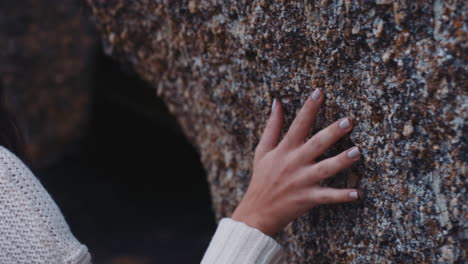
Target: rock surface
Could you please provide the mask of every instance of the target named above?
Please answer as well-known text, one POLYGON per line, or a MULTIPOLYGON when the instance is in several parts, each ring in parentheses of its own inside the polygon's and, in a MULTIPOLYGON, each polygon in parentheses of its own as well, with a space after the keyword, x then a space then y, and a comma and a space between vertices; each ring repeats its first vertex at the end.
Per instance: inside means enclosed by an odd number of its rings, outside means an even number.
POLYGON ((89 80, 91 71, 87 70, 88 63, 95 50, 96 42, 96 37, 90 29, 90 24, 83 19, 82 8, 86 6, 83 2, 76 0, 46 0, 42 1, 28 0, 18 1, 0 1, 0 79, 5 89, 9 109, 17 118, 24 133, 29 159, 34 166, 43 166, 63 154, 75 142, 81 137, 86 126, 90 104, 90 98, 89 80))
POLYGON ((327 152, 325 156, 334 155, 354 144, 363 149, 363 158, 360 164, 324 183, 336 187, 352 186, 361 189, 366 197, 358 203, 317 207, 291 224, 277 238, 288 252, 289 263, 461 263, 466 260, 467 218, 466 180, 467 170, 467 132, 466 123, 468 112, 467 77, 467 7, 464 1, 351 0, 291 1, 270 0, 252 1, 165 1, 87 0, 101 33, 107 53, 131 65, 142 78, 150 82, 180 122, 186 134, 199 149, 210 182, 213 202, 218 219, 231 213, 241 198, 249 182, 253 152, 268 116, 273 97, 280 98, 285 107, 288 125, 313 88, 321 87, 328 98, 313 132, 346 115, 354 119, 355 128, 352 134, 327 152))

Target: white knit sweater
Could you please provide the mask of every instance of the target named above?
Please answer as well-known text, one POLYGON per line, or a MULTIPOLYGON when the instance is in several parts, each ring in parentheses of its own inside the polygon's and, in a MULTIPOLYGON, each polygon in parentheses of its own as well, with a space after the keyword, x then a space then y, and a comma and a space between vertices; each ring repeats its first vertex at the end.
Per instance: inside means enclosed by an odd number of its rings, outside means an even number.
MULTIPOLYGON (((24 163, 8 150, 0 145, 0 264, 21 264, 25 263, 32 264, 60 264, 64 263, 71 264, 87 264, 92 262, 86 246, 80 243, 72 234, 59 208, 38 180, 24 163)), ((279 264, 284 262, 282 249, 275 241, 258 230, 250 227, 243 223, 235 221, 229 218, 224 218, 220 223, 201 263, 206 264, 279 264)))
POLYGON ((284 264, 284 257, 283 250, 275 240, 256 229, 252 228, 241 222, 228 218, 223 218, 220 222, 215 234, 201 263, 202 264, 284 264))
POLYGON ((0 145, 0 264, 10 264, 57 263, 84 263, 90 263, 90 256, 86 247, 78 242, 71 232, 59 208, 31 171, 13 154, 5 148, 0 145))

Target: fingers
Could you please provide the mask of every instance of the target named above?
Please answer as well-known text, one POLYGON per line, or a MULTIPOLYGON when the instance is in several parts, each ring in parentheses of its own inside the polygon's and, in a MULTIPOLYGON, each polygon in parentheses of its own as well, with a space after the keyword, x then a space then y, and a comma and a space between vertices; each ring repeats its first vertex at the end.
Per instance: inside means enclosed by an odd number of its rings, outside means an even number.
POLYGON ((310 202, 313 204, 326 204, 339 203, 355 201, 359 198, 359 192, 355 189, 339 189, 327 187, 317 187, 319 188, 314 188, 310 191, 309 196, 310 202))
POLYGON ((348 118, 344 118, 337 121, 330 125, 326 128, 320 131, 316 134, 303 145, 299 150, 299 157, 302 157, 303 161, 308 162, 314 160, 340 139, 342 137, 351 131, 353 126, 352 121, 348 118))
POLYGON ((316 89, 308 98, 302 108, 299 112, 296 117, 284 138, 281 144, 285 144, 287 146, 298 146, 301 144, 303 144, 311 128, 315 121, 319 109, 325 98, 324 93, 320 89, 316 89))
POLYGON ((336 174, 346 168, 350 167, 354 163, 359 160, 361 156, 360 151, 358 147, 353 147, 333 157, 326 159, 308 167, 306 172, 307 176, 305 177, 310 177, 309 181, 313 183, 317 183, 336 174))
POLYGON ((259 143, 256 149, 255 158, 260 158, 277 146, 280 138, 284 120, 282 106, 279 100, 274 99, 271 112, 270 117, 264 130, 259 143))

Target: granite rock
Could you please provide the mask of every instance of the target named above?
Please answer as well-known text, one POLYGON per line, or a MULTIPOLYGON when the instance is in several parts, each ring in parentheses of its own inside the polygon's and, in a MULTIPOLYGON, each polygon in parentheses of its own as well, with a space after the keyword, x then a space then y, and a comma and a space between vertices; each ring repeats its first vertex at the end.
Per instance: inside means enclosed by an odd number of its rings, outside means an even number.
POLYGON ((86 21, 82 11, 86 4, 79 0, 21 0, 17 1, 0 1, 0 78, 6 93, 8 108, 16 117, 25 137, 28 158, 33 166, 44 166, 70 150, 70 146, 77 142, 82 136, 87 124, 90 101, 89 81, 91 73, 88 66, 95 51, 97 37, 93 31, 90 22, 86 21))
POLYGON ((312 133, 345 116, 352 117, 355 127, 352 134, 325 153, 324 158, 333 155, 355 144, 363 150, 363 160, 358 164, 322 184, 337 187, 358 187, 365 197, 357 203, 316 207, 289 226, 276 237, 288 252, 288 263, 462 263, 467 257, 467 137, 468 96, 467 91, 467 9, 466 1, 348 0, 295 1, 267 0, 254 1, 108 0, 87 0, 102 37, 106 53, 129 65, 145 80, 150 82, 177 118, 186 134, 199 150, 210 182, 213 205, 218 219, 230 215, 244 194, 251 175, 253 152, 266 122, 273 98, 279 98, 285 107, 287 128, 304 101, 314 88, 319 87, 326 93, 327 99, 312 133))

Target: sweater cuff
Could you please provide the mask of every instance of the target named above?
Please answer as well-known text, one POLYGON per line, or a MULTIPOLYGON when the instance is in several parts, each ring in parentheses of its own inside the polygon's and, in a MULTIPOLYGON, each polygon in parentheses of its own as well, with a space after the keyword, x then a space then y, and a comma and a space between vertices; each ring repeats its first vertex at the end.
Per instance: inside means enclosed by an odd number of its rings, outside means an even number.
POLYGON ((215 234, 211 241, 209 246, 201 263, 206 264, 224 263, 227 264, 248 264, 252 263, 259 264, 277 264, 284 263, 284 254, 280 245, 273 239, 257 229, 250 227, 244 223, 236 221, 230 218, 223 218, 220 222, 215 234))

